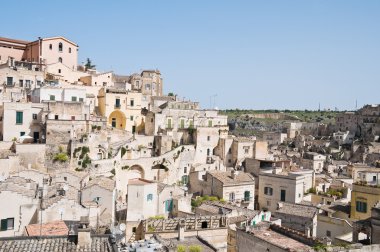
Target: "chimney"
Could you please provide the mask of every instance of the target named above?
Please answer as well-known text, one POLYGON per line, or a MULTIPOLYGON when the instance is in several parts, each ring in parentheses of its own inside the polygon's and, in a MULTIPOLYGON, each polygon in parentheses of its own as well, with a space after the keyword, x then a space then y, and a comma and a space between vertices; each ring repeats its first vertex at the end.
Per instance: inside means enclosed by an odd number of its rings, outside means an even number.
MULTIPOLYGON (((81 219, 78 229, 78 246, 80 247, 87 248, 85 247, 90 248, 92 243, 90 229, 88 223, 88 221, 82 221, 81 219)), ((85 218, 80 218, 83 219, 85 218)))
POLYGON ((231 178, 234 179, 238 176, 238 170, 237 172, 234 168, 232 171, 231 169, 231 178))
POLYGON ((178 239, 179 241, 183 241, 185 237, 185 230, 186 220, 183 219, 179 221, 178 226, 178 239))

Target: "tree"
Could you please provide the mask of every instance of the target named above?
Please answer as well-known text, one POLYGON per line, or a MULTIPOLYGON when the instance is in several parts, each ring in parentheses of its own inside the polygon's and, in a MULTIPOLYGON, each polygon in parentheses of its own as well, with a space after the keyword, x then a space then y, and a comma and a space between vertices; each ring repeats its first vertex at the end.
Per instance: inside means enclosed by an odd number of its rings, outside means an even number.
POLYGON ((173 92, 169 92, 168 95, 169 96, 175 96, 173 92))
POLYGON ((86 70, 90 69, 94 69, 96 66, 97 65, 92 65, 92 63, 90 59, 88 57, 87 59, 87 63, 86 61, 85 68, 86 70))

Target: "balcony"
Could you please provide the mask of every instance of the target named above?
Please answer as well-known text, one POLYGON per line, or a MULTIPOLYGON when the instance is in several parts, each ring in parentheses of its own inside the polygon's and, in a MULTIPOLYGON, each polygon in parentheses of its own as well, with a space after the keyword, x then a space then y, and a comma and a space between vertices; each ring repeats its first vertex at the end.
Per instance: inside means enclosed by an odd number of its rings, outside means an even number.
POLYGON ((120 109, 121 108, 121 104, 115 104, 114 107, 114 109, 120 109))

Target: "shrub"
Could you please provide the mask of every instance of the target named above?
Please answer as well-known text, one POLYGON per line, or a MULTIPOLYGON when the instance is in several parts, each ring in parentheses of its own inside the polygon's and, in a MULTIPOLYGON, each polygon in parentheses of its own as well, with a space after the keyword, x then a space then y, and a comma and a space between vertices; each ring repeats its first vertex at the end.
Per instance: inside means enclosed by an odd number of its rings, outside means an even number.
POLYGON ((177 252, 186 252, 186 247, 183 245, 178 245, 177 248, 177 252))
POLYGON ((98 131, 101 130, 101 126, 97 126, 97 129, 98 131))
POLYGON ((54 163, 55 162, 57 161, 63 163, 67 161, 69 159, 66 153, 60 153, 56 154, 53 158, 54 163))
POLYGON ((201 246, 199 245, 192 245, 187 248, 189 248, 189 252, 201 252, 202 250, 201 246))
POLYGON ((129 166, 128 165, 124 165, 126 166, 121 166, 123 167, 120 169, 125 170, 129 169, 129 166))

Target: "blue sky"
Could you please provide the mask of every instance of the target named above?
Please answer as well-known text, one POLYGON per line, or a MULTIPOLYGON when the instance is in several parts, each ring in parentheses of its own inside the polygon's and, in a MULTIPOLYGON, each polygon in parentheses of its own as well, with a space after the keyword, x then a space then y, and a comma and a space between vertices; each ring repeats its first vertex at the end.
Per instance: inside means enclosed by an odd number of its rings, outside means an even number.
POLYGON ((7 1, 2 4, 3 21, 0 25, 1 36, 29 40, 41 37, 62 35, 79 44, 79 63, 90 57, 99 70, 112 70, 120 74, 128 74, 145 69, 159 68, 163 75, 165 93, 173 92, 183 97, 201 102, 202 107, 210 107, 210 96, 217 94, 214 104, 220 108, 285 109, 317 109, 320 102, 322 108, 355 109, 355 99, 360 105, 380 102, 380 1, 345 0, 325 1, 302 0, 230 1, 213 0, 171 1, 167 0, 157 1, 42 1, 7 1))

